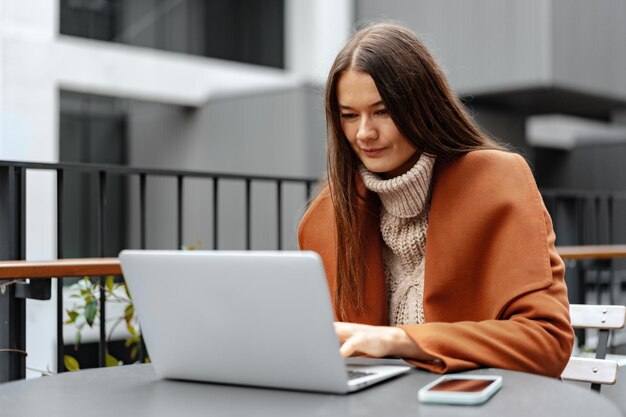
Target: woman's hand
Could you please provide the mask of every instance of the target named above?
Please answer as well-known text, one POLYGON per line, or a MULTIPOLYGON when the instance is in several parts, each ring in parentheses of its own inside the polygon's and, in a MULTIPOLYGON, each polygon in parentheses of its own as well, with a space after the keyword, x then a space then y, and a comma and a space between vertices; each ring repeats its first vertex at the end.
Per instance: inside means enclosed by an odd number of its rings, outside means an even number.
POLYGON ((429 360, 435 358, 425 353, 402 329, 397 327, 381 326, 373 326, 353 323, 341 322, 335 322, 334 325, 336 334, 342 344, 340 351, 342 357, 360 356, 365 355, 375 357, 396 356, 421 360, 429 360))

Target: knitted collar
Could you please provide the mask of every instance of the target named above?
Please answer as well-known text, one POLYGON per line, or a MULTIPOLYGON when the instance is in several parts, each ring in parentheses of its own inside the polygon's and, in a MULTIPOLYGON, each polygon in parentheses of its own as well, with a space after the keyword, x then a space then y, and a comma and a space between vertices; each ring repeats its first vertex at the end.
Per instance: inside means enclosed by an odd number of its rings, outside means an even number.
POLYGON ((404 218, 410 218, 415 217, 420 214, 424 210, 429 199, 431 181, 435 157, 422 153, 419 159, 413 167, 403 175, 387 180, 368 170, 361 164, 359 170, 365 186, 369 190, 378 194, 386 211, 397 217, 404 218))

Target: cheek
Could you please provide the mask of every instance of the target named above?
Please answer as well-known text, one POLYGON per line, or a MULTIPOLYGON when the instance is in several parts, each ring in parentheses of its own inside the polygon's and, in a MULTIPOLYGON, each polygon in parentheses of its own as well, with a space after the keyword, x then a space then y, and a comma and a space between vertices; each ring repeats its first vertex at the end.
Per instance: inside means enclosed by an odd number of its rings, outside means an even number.
POLYGON ((346 139, 351 143, 349 144, 354 145, 355 139, 355 132, 351 129, 350 125, 344 124, 342 124, 342 130, 346 139))

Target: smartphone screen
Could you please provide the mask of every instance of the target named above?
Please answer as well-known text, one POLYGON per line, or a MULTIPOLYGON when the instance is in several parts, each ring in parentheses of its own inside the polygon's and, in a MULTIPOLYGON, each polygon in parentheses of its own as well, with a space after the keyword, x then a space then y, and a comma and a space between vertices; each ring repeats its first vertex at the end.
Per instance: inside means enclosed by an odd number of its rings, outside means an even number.
POLYGON ((502 385, 502 377, 495 375, 484 375, 480 376, 466 375, 445 375, 418 390, 418 399, 423 402, 446 404, 455 404, 474 405, 484 403, 500 389, 502 385))
POLYGON ((495 382, 494 380, 486 380, 464 379, 448 379, 440 382, 434 386, 430 388, 430 391, 449 392, 479 392, 487 388, 487 387, 495 382))

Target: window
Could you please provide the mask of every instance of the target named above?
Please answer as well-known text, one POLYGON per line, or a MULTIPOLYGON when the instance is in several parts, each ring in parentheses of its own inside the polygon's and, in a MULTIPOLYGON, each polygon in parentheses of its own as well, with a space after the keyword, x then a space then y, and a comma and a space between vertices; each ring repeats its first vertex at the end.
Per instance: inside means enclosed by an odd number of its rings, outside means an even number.
POLYGON ((131 1, 113 0, 61 0, 60 27, 61 34, 133 45, 275 67, 284 69, 284 0, 135 0, 131 1))

